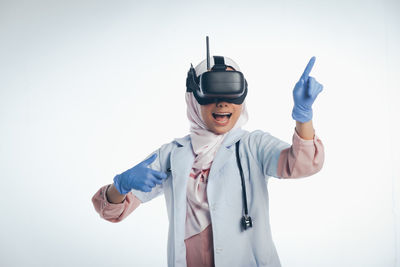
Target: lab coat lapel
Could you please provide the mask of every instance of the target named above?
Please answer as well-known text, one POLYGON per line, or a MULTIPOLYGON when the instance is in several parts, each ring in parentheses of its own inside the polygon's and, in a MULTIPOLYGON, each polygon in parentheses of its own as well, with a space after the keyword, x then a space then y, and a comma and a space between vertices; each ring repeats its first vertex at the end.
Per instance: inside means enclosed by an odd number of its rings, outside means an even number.
POLYGON ((194 160, 194 154, 189 139, 184 140, 182 139, 176 139, 181 146, 179 146, 171 152, 171 170, 172 174, 173 202, 175 217, 174 215, 175 235, 175 247, 181 247, 182 243, 184 239, 185 230, 186 210, 186 201, 187 183, 194 160))
MULTIPOLYGON (((194 155, 190 143, 184 146, 178 147, 172 151, 171 158, 171 169, 173 177, 173 188, 175 193, 177 192, 184 196, 187 194, 182 194, 182 192, 186 193, 186 185, 190 172, 192 166, 194 161, 194 155)), ((174 198, 177 200, 181 198, 182 196, 179 196, 179 198, 174 198)), ((178 197, 177 195, 174 197, 178 197)))
POLYGON ((217 152, 214 158, 210 171, 208 183, 207 188, 207 196, 209 201, 214 202, 213 196, 219 194, 221 189, 223 185, 223 182, 219 175, 220 171, 224 166, 230 159, 235 156, 234 145, 241 137, 245 132, 240 128, 234 130, 227 135, 223 143, 217 152))
POLYGON ((233 153, 230 149, 224 146, 221 146, 218 151, 214 158, 210 171, 209 176, 207 187, 207 196, 209 203, 215 203, 216 200, 215 197, 219 198, 218 197, 218 196, 223 185, 223 182, 219 174, 221 169, 227 162, 231 157, 233 153))
POLYGON ((225 164, 228 161, 232 154, 232 151, 228 148, 224 146, 221 146, 217 152, 212 163, 212 165, 210 171, 210 176, 213 177, 225 164))

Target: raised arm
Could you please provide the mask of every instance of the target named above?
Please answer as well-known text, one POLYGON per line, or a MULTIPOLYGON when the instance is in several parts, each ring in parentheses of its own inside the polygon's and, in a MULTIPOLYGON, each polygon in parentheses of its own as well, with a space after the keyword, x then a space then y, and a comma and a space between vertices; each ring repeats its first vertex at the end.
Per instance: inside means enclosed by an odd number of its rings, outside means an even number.
POLYGON ((313 127, 312 120, 309 121, 304 123, 297 121, 296 122, 296 129, 295 127, 296 132, 302 139, 307 140, 311 140, 314 138, 315 132, 314 128, 313 127))
POLYGON ((294 107, 293 106, 292 116, 296 123, 295 131, 293 138, 292 146, 282 151, 279 158, 277 173, 279 177, 286 178, 297 178, 309 176, 319 171, 322 167, 324 160, 324 148, 320 139, 315 136, 315 131, 313 127, 312 120, 313 113, 312 106, 317 96, 322 91, 323 86, 315 80, 315 78, 309 76, 312 68, 315 62, 315 57, 312 57, 306 67, 298 82, 297 82, 293 91, 294 107))
POLYGON ((300 178, 309 176, 314 174, 321 170, 324 162, 324 147, 322 142, 315 133, 311 139, 303 139, 298 133, 295 128, 292 140, 292 144, 290 147, 283 150, 280 153, 277 170, 277 176, 280 178, 300 178))

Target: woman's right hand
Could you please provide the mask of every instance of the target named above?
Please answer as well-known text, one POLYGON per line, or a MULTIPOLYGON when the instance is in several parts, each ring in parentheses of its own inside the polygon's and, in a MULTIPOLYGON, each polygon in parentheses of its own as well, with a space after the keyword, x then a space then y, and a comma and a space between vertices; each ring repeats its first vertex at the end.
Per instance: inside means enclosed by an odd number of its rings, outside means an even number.
POLYGON ((157 158, 157 154, 153 154, 152 156, 128 170, 114 177, 114 185, 121 195, 127 194, 133 189, 139 190, 145 192, 150 192, 157 184, 161 184, 167 177, 166 173, 160 172, 147 167, 157 158))
POLYGON ((316 81, 314 77, 309 76, 310 73, 315 62, 315 57, 312 57, 306 67, 299 81, 297 82, 293 91, 294 106, 292 112, 292 118, 297 121, 303 123, 307 122, 311 120, 313 115, 312 106, 317 96, 323 89, 323 85, 316 81))

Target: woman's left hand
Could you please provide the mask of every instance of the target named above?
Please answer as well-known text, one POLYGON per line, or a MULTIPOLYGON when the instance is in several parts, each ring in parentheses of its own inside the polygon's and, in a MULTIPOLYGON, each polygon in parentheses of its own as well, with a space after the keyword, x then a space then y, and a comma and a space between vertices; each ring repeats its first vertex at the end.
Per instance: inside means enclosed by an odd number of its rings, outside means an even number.
POLYGON ((311 120, 313 115, 312 108, 311 107, 317 96, 323 89, 323 85, 317 82, 314 77, 310 77, 309 74, 315 62, 315 57, 312 57, 306 67, 300 79, 296 84, 293 91, 294 106, 292 112, 292 116, 294 120, 298 121, 303 123, 311 120))

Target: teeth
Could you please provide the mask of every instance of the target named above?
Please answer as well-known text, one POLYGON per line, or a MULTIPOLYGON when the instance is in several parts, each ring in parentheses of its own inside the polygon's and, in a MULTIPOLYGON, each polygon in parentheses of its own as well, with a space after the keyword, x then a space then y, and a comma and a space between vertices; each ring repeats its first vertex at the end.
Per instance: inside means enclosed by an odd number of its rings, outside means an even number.
POLYGON ((216 120, 216 116, 225 116, 229 117, 223 121, 226 121, 227 119, 231 119, 230 118, 232 115, 233 114, 228 112, 224 113, 222 112, 220 113, 212 113, 213 116, 216 120))

